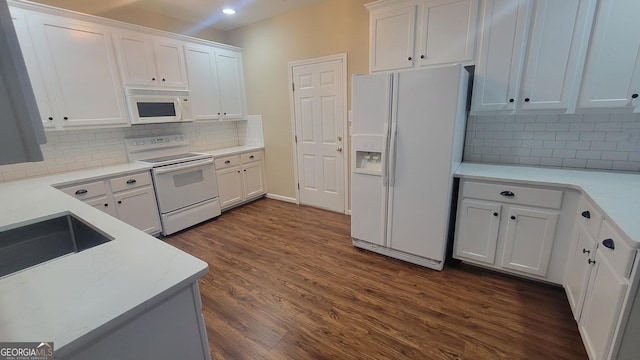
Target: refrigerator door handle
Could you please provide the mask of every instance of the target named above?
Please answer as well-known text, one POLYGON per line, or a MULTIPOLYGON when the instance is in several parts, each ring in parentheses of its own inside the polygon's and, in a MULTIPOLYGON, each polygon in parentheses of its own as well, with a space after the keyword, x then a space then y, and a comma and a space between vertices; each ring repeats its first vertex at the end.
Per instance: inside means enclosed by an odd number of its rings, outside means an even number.
POLYGON ((383 177, 383 186, 387 187, 389 178, 388 158, 389 150, 389 124, 387 120, 384 125, 384 130, 383 143, 384 145, 382 159, 384 166, 382 173, 383 177))
POLYGON ((388 156, 389 162, 388 170, 389 174, 389 187, 393 187, 395 183, 395 164, 396 160, 395 156, 396 152, 396 136, 397 124, 395 119, 393 119, 392 122, 390 138, 390 144, 388 156))

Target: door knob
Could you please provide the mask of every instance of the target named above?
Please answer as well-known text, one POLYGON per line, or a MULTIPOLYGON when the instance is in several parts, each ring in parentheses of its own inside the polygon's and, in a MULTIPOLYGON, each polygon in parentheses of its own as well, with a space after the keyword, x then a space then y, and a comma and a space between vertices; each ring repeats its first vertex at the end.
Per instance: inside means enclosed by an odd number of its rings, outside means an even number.
POLYGON ((343 150, 341 146, 339 146, 335 149, 339 152, 343 152, 341 151, 343 150))

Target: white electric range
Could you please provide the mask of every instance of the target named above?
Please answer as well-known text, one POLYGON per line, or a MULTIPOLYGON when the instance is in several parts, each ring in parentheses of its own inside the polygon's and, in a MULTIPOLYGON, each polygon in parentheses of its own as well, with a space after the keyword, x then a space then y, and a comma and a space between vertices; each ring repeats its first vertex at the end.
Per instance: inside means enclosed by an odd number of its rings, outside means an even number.
POLYGON ((217 216, 221 215, 213 155, 189 152, 189 143, 182 134, 125 139, 129 160, 152 165, 152 176, 161 217, 163 235, 168 235, 217 216))

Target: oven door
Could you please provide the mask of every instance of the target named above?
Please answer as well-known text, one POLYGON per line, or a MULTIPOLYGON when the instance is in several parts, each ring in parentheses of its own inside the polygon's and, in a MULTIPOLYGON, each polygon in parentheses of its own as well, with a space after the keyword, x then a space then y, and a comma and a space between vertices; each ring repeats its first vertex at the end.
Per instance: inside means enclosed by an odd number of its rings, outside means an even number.
POLYGON ((213 158, 209 158, 155 168, 152 171, 154 179, 156 193, 160 211, 163 214, 214 198, 218 196, 218 191, 213 158))

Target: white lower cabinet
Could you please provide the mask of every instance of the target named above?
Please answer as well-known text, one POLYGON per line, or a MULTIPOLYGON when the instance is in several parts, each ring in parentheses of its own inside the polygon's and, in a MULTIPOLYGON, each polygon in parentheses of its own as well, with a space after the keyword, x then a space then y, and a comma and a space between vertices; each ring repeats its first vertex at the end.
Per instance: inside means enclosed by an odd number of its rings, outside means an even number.
POLYGON ((626 280, 618 275, 599 248, 596 252, 595 261, 591 261, 591 276, 579 324, 579 328, 587 351, 591 359, 606 359, 609 351, 611 342, 620 318, 621 307, 628 285, 626 280))
POLYGON ((155 194, 149 170, 124 175, 114 178, 105 178, 88 182, 83 182, 58 188, 62 191, 79 199, 90 205, 139 229, 153 235, 161 233, 161 226, 155 194))
POLYGON ((563 191, 516 186, 504 183, 487 183, 462 180, 461 184, 454 244, 454 257, 461 260, 515 274, 561 284, 562 272, 548 274, 562 201, 563 191))
POLYGON ((576 321, 580 319, 590 275, 593 268, 591 265, 594 260, 597 247, 597 242, 588 232, 583 224, 576 224, 573 240, 575 246, 571 252, 567 264, 567 271, 565 275, 564 285, 567 296, 576 321))
POLYGON ((253 151, 235 155, 220 157, 215 159, 215 163, 221 209, 225 210, 254 199, 266 194, 263 155, 263 150, 258 151, 253 151))

